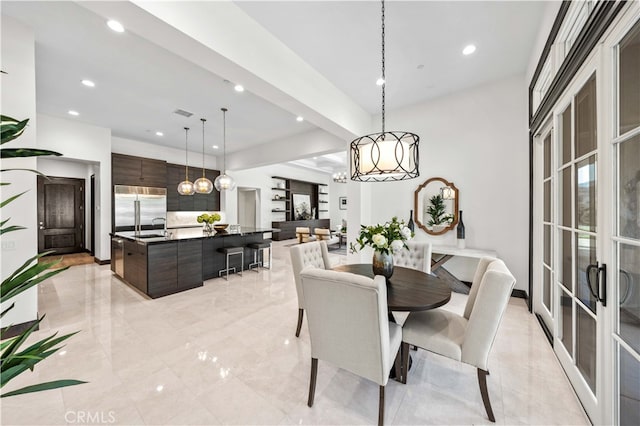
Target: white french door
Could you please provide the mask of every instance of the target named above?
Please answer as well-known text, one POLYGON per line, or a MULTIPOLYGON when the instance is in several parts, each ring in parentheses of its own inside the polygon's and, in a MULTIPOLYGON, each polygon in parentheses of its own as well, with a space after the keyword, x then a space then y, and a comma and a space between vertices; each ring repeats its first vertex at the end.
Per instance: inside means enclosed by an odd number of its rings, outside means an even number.
POLYGON ((630 4, 576 75, 554 107, 548 121, 534 139, 534 205, 533 308, 549 329, 553 338, 555 353, 593 424, 640 425, 640 5, 630 4))
POLYGON ((611 296, 614 308, 613 324, 611 332, 614 383, 613 422, 623 425, 640 425, 640 419, 640 11, 620 29, 622 37, 612 50, 615 66, 614 78, 616 93, 614 105, 615 117, 613 121, 614 134, 612 139, 614 194, 613 200, 615 207, 612 222, 612 248, 614 261, 612 275, 615 293, 611 296))

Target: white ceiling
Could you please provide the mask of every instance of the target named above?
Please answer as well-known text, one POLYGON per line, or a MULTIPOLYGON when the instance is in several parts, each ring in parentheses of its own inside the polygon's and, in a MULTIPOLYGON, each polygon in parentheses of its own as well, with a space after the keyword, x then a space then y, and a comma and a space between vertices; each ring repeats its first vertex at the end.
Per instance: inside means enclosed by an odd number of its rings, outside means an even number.
MULTIPOLYGON (((41 113, 68 118, 67 110, 72 109, 80 112, 76 120, 112 129, 112 135, 178 148, 184 148, 184 126, 191 126, 190 149, 198 151, 202 142, 200 117, 207 117, 206 148, 208 154, 220 154, 210 146, 221 143, 222 128, 220 107, 227 106, 227 151, 231 152, 304 133, 317 128, 306 121, 299 123, 291 113, 249 92, 235 93, 233 84, 131 32, 117 34, 108 29, 102 17, 73 2, 2 2, 2 13, 21 21, 34 29, 36 40, 37 110, 41 113), (189 120, 172 113, 177 107, 195 113, 189 120), (96 81, 96 87, 90 90, 79 83, 84 77, 96 81), (156 131, 165 132, 163 137, 154 136, 156 131)), ((413 104, 525 71, 545 6, 544 2, 484 2, 388 1, 386 5, 386 37, 387 111, 413 104), (469 42, 479 47, 474 55, 465 58, 460 51, 469 42)), ((380 90, 374 83, 380 73, 380 3, 376 1, 325 1, 243 2, 237 5, 370 114, 378 114, 380 107, 380 90)), ((314 164, 317 168, 336 169, 345 167, 314 164)), ((337 160, 320 158, 325 164, 337 160)))

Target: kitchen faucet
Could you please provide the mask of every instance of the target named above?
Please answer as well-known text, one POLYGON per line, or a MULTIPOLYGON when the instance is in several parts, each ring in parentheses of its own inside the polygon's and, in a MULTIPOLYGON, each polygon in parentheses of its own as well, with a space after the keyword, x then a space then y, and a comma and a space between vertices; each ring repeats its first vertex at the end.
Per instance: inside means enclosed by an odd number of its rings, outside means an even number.
POLYGON ((162 217, 156 217, 151 220, 151 223, 155 230, 155 222, 158 221, 162 221, 164 226, 163 233, 164 236, 167 236, 167 229, 166 218, 162 217))

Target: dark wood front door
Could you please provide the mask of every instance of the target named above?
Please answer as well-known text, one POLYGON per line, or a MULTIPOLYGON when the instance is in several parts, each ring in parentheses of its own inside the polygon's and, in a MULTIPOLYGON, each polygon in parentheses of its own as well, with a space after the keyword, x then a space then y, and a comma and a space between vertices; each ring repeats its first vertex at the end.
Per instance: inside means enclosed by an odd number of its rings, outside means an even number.
POLYGON ((48 177, 38 176, 38 188, 37 192, 38 212, 38 252, 53 250, 59 254, 79 252, 84 250, 84 180, 80 179, 56 177, 48 177))

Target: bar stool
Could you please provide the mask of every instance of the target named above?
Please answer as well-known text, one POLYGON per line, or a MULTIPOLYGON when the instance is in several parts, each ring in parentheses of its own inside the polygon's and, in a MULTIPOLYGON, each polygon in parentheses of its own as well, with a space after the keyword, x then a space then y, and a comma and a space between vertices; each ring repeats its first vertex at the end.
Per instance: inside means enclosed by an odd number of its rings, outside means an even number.
POLYGON ((228 281, 229 270, 236 272, 236 267, 229 267, 229 260, 230 256, 235 255, 241 255, 241 270, 238 274, 242 275, 243 268, 244 264, 244 247, 225 247, 217 249, 217 251, 226 255, 226 268, 219 271, 219 277, 226 272, 226 280, 228 281))
POLYGON ((251 243, 246 246, 253 250, 253 257, 254 261, 249 264, 249 270, 255 267, 255 272, 258 273, 258 267, 266 268, 266 269, 271 269, 272 255, 272 247, 270 241, 264 241, 258 242, 251 243), (267 268, 264 266, 264 249, 269 249, 269 267, 267 268), (259 257, 262 260, 258 260, 259 257), (257 254, 260 253, 260 255, 257 254))

